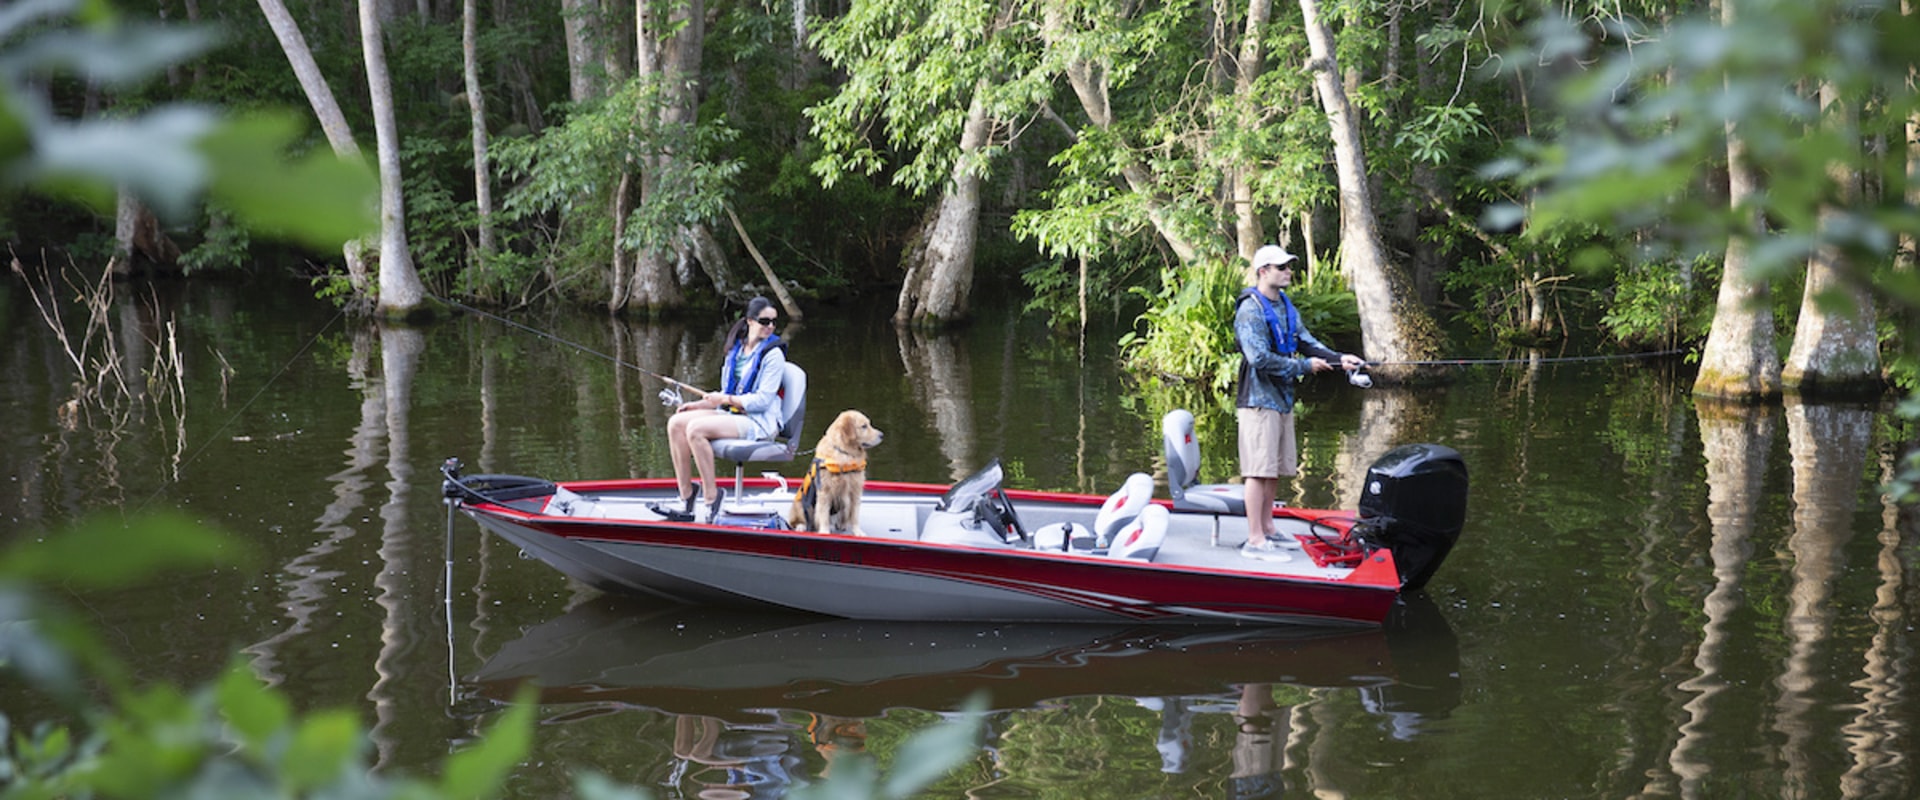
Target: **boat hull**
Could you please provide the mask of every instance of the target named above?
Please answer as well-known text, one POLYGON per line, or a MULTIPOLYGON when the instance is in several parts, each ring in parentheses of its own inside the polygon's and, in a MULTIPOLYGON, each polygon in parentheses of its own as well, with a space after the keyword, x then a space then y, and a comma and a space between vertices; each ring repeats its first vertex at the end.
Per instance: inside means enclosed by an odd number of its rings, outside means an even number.
POLYGON ((548 515, 502 504, 465 504, 462 510, 490 531, 570 577, 604 591, 657 597, 680 602, 780 609, 871 620, 1135 623, 1234 623, 1363 626, 1380 624, 1394 604, 1400 586, 1388 551, 1372 552, 1356 567, 1333 574, 1292 575, 1237 566, 1249 560, 1225 560, 1231 567, 1154 563, 1070 553, 630 519, 583 519, 548 515))

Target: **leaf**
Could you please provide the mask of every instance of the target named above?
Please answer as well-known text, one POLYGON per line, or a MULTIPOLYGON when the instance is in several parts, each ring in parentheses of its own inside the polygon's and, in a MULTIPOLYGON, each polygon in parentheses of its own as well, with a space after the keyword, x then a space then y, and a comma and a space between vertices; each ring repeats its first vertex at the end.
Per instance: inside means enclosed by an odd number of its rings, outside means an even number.
POLYGON ((237 661, 227 669, 216 686, 216 695, 220 712, 230 725, 242 735, 244 745, 257 751, 273 736, 283 730, 291 716, 291 707, 284 696, 271 691, 256 678, 248 667, 237 661))
POLYGON ((280 768, 288 788, 299 789, 322 786, 332 782, 348 768, 358 769, 357 757, 365 740, 357 718, 343 709, 309 714, 295 731, 280 768))
POLYGON ((458 752, 448 758, 440 787, 444 797, 457 799, 492 795, 529 751, 532 737, 534 711, 537 707, 537 691, 531 687, 523 687, 516 695, 511 708, 480 740, 477 746, 458 752))
POLYGON ((185 62, 212 48, 219 40, 213 29, 175 26, 113 24, 80 30, 54 30, 31 38, 0 59, 0 74, 27 72, 41 73, 70 72, 88 81, 112 87, 126 86, 144 79, 168 66, 185 62))
POLYGON ((586 770, 575 773, 573 780, 576 796, 582 800, 647 800, 650 796, 646 792, 617 783, 600 772, 593 770, 586 770))
POLYGON ((283 154, 302 132, 299 118, 287 113, 255 113, 232 119, 208 134, 198 145, 210 167, 209 191, 216 200, 235 211, 242 223, 256 232, 284 237, 320 249, 333 249, 377 230, 378 182, 365 162, 341 160, 329 151, 317 150, 290 160, 283 154))
POLYGON ((894 760, 894 770, 884 784, 883 796, 891 798, 905 798, 916 794, 977 754, 979 740, 984 727, 985 694, 977 692, 964 703, 959 716, 917 733, 902 744, 894 760))
POLYGON ((0 554, 0 576, 47 583, 68 583, 80 588, 110 588, 126 586, 164 571, 198 569, 240 561, 245 551, 243 544, 178 515, 167 513, 137 517, 126 521, 102 516, 71 530, 49 534, 0 554))
POLYGON ((88 203, 106 213, 112 213, 114 185, 123 184, 149 201, 160 214, 182 217, 209 175, 206 160, 196 149, 196 143, 216 127, 217 118, 208 108, 174 105, 132 118, 82 121, 74 124, 55 121, 28 122, 36 149, 23 174, 26 178, 51 191, 88 203))

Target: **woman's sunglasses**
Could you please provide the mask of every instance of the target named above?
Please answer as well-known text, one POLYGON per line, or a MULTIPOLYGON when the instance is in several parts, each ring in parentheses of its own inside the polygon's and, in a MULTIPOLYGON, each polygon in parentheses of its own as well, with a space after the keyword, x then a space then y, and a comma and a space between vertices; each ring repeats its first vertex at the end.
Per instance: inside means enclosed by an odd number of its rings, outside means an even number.
POLYGON ((765 318, 758 318, 754 321, 759 324, 768 327, 774 327, 777 323, 777 318, 771 317, 765 318))

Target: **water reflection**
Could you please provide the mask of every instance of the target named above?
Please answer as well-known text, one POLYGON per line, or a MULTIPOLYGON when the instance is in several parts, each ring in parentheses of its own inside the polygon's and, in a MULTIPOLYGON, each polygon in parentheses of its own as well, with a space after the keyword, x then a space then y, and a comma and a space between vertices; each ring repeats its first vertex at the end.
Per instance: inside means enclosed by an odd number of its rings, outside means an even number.
POLYGON ((1713 765, 1703 753, 1711 728, 1708 724, 1718 696, 1727 690, 1729 683, 1722 673, 1732 617, 1744 600, 1739 586, 1753 553, 1751 538, 1763 492, 1768 456, 1775 438, 1775 412, 1771 407, 1720 403, 1700 399, 1695 406, 1705 462, 1711 541, 1709 549, 1715 583, 1705 597, 1701 641, 1692 661, 1696 674, 1681 681, 1677 688, 1692 695, 1683 708, 1684 717, 1668 760, 1683 797, 1699 797, 1713 765))
POLYGON ((374 333, 366 327, 356 327, 349 335, 349 347, 345 365, 349 385, 361 397, 359 421, 349 436, 344 468, 326 477, 334 497, 314 521, 319 539, 281 567, 280 589, 284 597, 277 602, 290 624, 278 633, 243 649, 252 659, 253 672, 269 685, 279 685, 284 679, 280 651, 284 646, 311 631, 315 615, 327 608, 331 587, 343 574, 326 566, 327 558, 356 533, 348 521, 353 514, 364 506, 372 481, 368 474, 378 460, 387 427, 384 382, 371 374, 374 333))
POLYGON ((1852 535, 1852 517, 1858 505, 1858 493, 1872 436, 1872 414, 1867 408, 1805 403, 1790 398, 1785 405, 1793 470, 1794 528, 1787 541, 1793 558, 1787 615, 1784 625, 1790 648, 1775 683, 1780 693, 1775 703, 1775 728, 1784 738, 1779 752, 1787 788, 1812 793, 1822 726, 1817 718, 1824 675, 1817 662, 1820 650, 1833 634, 1834 611, 1830 601, 1835 582, 1845 567, 1844 547, 1852 535))
MULTIPOLYGON (((1132 729, 1152 731, 1161 771, 1175 775, 1204 764, 1196 780, 1229 781, 1244 788, 1282 786, 1280 771, 1287 763, 1307 764, 1316 739, 1362 735, 1405 740, 1451 712, 1460 700, 1457 642, 1432 604, 1409 606, 1386 629, 1331 631, 1286 627, 1200 628, 1081 625, 897 623, 758 615, 599 597, 529 630, 504 646, 462 684, 468 698, 505 702, 524 681, 537 686, 551 723, 625 712, 670 714, 675 721, 673 781, 695 794, 728 789, 760 797, 780 796, 802 753, 812 778, 840 754, 866 748, 868 723, 908 712, 943 714, 983 691, 991 703, 989 757, 1013 772, 1057 746, 1027 742, 1029 714, 1055 721, 1079 698, 1126 711, 1132 729), (1314 735, 1292 735, 1289 720, 1300 706, 1320 707, 1328 722, 1314 735), (1191 735, 1196 724, 1239 731, 1231 740, 1191 735)), ((1338 754, 1359 741, 1326 750, 1338 754)))
POLYGON ((411 463, 410 417, 414 380, 426 340, 424 334, 416 329, 385 324, 379 331, 387 432, 388 501, 381 506, 382 534, 378 551, 380 570, 374 581, 378 591, 375 601, 384 612, 380 627, 381 646, 372 666, 377 677, 367 696, 372 703, 375 717, 370 733, 378 754, 376 765, 390 763, 400 742, 392 727, 400 717, 406 656, 421 640, 414 621, 428 617, 413 607, 425 598, 410 590, 411 575, 429 574, 410 531, 409 499, 415 483, 411 463))
MULTIPOLYGON (((1358 424, 1351 432, 1341 435, 1339 452, 1335 459, 1334 506, 1340 508, 1357 508, 1368 468, 1383 455, 1394 448, 1411 442, 1424 440, 1431 419, 1441 400, 1440 394, 1430 390, 1383 387, 1362 390, 1358 424)), ((1309 501, 1298 495, 1292 502, 1296 505, 1307 505, 1309 501)), ((1297 492, 1300 481, 1293 481, 1297 492)))
POLYGON ((973 453, 977 436, 973 407, 970 360, 961 340, 951 335, 927 334, 917 330, 897 329, 900 358, 905 367, 905 383, 911 387, 914 400, 936 431, 938 447, 948 466, 948 478, 955 481, 962 480, 980 466, 973 453))
MULTIPOLYGON (((1856 716, 1841 728, 1853 762, 1839 783, 1844 796, 1896 795, 1904 788, 1903 772, 1910 748, 1908 726, 1899 714, 1910 677, 1913 652, 1904 605, 1899 600, 1908 566, 1901 550, 1906 539, 1901 509, 1883 494, 1882 529, 1877 538, 1881 546, 1875 559, 1878 575, 1874 604, 1869 614, 1874 629, 1863 660, 1863 676, 1852 684, 1863 692, 1856 716)), ((1880 466, 1883 483, 1893 479, 1898 463, 1893 452, 1883 453, 1880 466)))

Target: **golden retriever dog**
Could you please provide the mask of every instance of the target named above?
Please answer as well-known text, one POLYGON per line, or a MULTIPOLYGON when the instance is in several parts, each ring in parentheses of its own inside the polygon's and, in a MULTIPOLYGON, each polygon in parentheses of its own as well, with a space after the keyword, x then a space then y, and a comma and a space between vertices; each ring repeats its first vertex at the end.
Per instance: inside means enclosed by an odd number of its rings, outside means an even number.
POLYGON ((866 477, 867 450, 880 444, 884 433, 873 426, 868 416, 856 410, 847 410, 839 414, 815 446, 812 464, 789 511, 788 523, 795 530, 814 530, 822 532, 846 532, 856 536, 866 535, 859 525, 859 509, 866 477))

